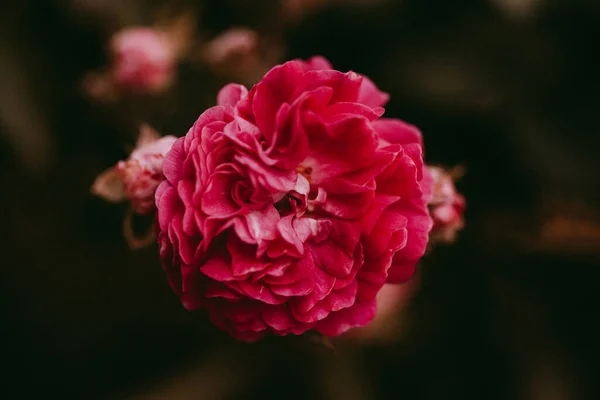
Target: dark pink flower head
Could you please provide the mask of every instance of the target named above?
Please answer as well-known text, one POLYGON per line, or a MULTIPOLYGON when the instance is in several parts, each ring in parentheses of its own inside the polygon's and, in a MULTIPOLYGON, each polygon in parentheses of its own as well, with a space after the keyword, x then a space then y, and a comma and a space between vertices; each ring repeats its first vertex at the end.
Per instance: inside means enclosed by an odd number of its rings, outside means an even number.
POLYGON ((115 34, 111 41, 111 49, 113 61, 112 72, 114 82, 119 88, 130 91, 152 92, 165 88, 171 81, 175 70, 176 54, 164 34, 152 28, 135 27, 123 30, 115 34))
POLYGON ((456 239, 457 234, 464 226, 464 220, 463 216, 466 206, 465 198, 461 194, 457 192, 452 174, 439 167, 427 166, 427 172, 432 182, 432 195, 429 201, 429 207, 434 224, 431 233, 431 238, 432 242, 453 243, 456 239))
POLYGON ((213 322, 241 340, 255 340, 269 332, 279 335, 300 334, 312 329, 326 336, 338 335, 353 327, 365 325, 374 317, 377 293, 386 282, 403 282, 413 274, 415 264, 424 253, 432 224, 421 185, 423 174, 421 134, 415 127, 395 119, 380 118, 388 96, 378 90, 370 80, 353 72, 344 73, 334 70, 323 58, 313 58, 308 62, 292 61, 274 68, 250 91, 239 85, 227 85, 218 95, 218 105, 203 113, 185 137, 178 139, 164 160, 163 171, 166 178, 156 192, 160 254, 171 285, 188 309, 206 308, 213 322))

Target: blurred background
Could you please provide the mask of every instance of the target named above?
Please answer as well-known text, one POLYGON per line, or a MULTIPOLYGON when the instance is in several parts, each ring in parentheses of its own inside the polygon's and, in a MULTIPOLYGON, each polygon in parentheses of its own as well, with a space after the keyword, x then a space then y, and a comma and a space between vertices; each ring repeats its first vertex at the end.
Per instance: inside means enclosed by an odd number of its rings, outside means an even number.
POLYGON ((600 79, 597 50, 600 33, 600 3, 594 0, 215 0, 211 1, 19 0, 0 4, 0 169, 3 236, 0 274, 1 358, 5 366, 0 386, 4 398, 31 398, 42 395, 79 399, 493 399, 569 400, 600 398, 600 313, 600 170, 598 118, 600 79), (147 122, 164 135, 183 136, 201 112, 215 103, 217 90, 230 80, 252 84, 271 66, 292 58, 306 58, 318 54, 327 57, 337 70, 363 72, 392 97, 385 113, 417 125, 424 133, 427 163, 466 167, 466 175, 457 185, 467 198, 466 227, 454 245, 438 247, 421 262, 416 289, 396 316, 398 329, 393 341, 334 340, 334 350, 297 338, 268 338, 256 344, 237 343, 212 326, 202 312, 186 313, 164 278, 155 246, 135 252, 129 250, 120 231, 126 206, 107 203, 89 193, 91 184, 100 172, 127 156, 136 139, 140 122, 147 122), (109 102, 92 98, 82 89, 86 74, 108 65, 106 44, 117 30, 132 25, 151 25, 180 12, 193 16, 191 54, 179 61, 176 82, 161 94, 122 96, 109 102), (221 35, 241 27, 256 34, 251 60, 217 56, 221 35))

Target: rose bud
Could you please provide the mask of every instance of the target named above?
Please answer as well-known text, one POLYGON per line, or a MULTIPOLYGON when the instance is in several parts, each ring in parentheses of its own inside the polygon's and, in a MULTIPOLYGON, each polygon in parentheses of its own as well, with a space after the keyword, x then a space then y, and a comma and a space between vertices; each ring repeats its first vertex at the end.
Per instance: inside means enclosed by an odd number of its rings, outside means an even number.
POLYGON ((466 205, 465 197, 457 192, 454 182, 453 174, 438 167, 428 166, 429 173, 433 182, 433 192, 429 203, 429 207, 434 224, 431 233, 431 243, 453 243, 456 239, 458 233, 464 226, 464 220, 463 216, 466 205))
MULTIPOLYGON (((135 148, 127 160, 118 162, 116 166, 108 169, 98 176, 91 189, 92 193, 101 197, 110 202, 118 202, 127 201, 131 202, 131 209, 135 214, 146 215, 151 214, 154 210, 154 195, 158 186, 163 179, 162 166, 165 155, 170 149, 177 138, 173 136, 166 136, 161 138, 159 134, 147 125, 143 125, 135 148)), ((133 237, 131 226, 131 216, 128 214, 125 225, 125 235, 129 243, 137 243, 133 237)), ((131 247, 140 247, 134 244, 131 247)))

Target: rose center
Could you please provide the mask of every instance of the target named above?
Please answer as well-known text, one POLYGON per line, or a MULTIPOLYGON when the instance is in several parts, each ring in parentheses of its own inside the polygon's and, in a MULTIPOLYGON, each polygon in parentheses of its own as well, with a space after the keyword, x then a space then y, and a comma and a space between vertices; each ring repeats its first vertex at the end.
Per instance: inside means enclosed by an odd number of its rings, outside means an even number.
POLYGON ((249 202, 251 194, 250 189, 246 183, 242 181, 238 181, 234 186, 232 192, 232 196, 235 202, 240 206, 244 205, 249 202))
POLYGON ((294 191, 290 191, 282 199, 275 204, 276 209, 279 211, 280 215, 287 215, 291 213, 299 214, 303 214, 307 207, 307 196, 298 193, 294 191))
POLYGON ((299 165, 296 169, 297 172, 306 178, 309 183, 311 183, 312 169, 313 168, 309 166, 299 165))

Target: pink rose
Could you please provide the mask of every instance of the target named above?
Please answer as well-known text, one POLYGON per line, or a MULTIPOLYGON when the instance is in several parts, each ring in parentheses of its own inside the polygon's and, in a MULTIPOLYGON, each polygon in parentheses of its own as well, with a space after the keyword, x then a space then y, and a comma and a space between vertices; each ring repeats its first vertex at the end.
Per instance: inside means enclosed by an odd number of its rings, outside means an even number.
POLYGON ((429 207, 434 224, 431 233, 431 238, 432 242, 451 243, 455 241, 457 234, 464 226, 463 214, 466 207, 466 202, 464 197, 456 191, 452 175, 448 172, 441 168, 429 166, 428 171, 432 181, 432 196, 429 202, 429 207))
POLYGON ((134 91, 149 92, 158 91, 166 87, 171 81, 174 74, 177 55, 164 34, 152 28, 135 27, 122 30, 114 35, 111 42, 111 49, 113 61, 112 70, 113 81, 116 86, 127 91, 134 91))
POLYGON ((143 125, 136 147, 127 160, 118 162, 116 166, 107 170, 98 177, 92 188, 92 192, 104 198, 109 201, 116 202, 127 200, 131 202, 133 211, 139 214, 150 214, 154 209, 154 197, 156 189, 163 179, 162 165, 165 155, 171 148, 177 138, 173 136, 162 137, 149 127, 143 125))
POLYGON ((212 321, 238 339, 255 340, 270 332, 278 335, 301 334, 312 329, 326 336, 338 335, 353 327, 367 325, 375 315, 376 295, 386 282, 403 282, 413 274, 416 263, 424 253, 432 224, 421 185, 423 171, 421 134, 416 128, 398 120, 381 118, 388 96, 377 89, 371 81, 356 73, 334 71, 324 58, 313 58, 309 62, 293 61, 274 67, 249 93, 242 85, 227 85, 218 95, 218 105, 204 112, 184 138, 178 139, 164 160, 163 171, 166 178, 156 191, 158 238, 161 258, 170 283, 187 309, 206 308, 212 321))

